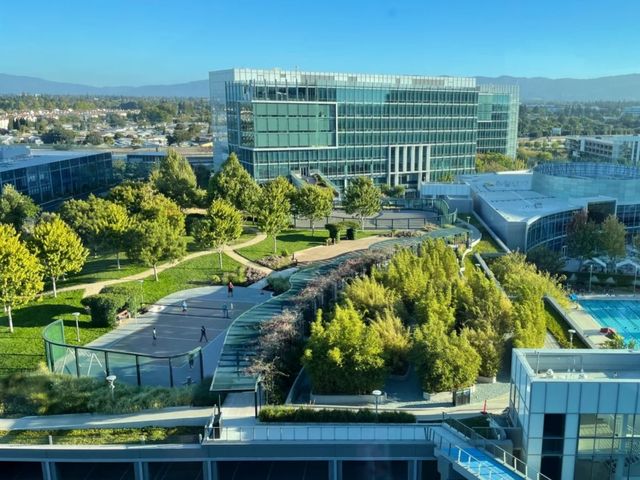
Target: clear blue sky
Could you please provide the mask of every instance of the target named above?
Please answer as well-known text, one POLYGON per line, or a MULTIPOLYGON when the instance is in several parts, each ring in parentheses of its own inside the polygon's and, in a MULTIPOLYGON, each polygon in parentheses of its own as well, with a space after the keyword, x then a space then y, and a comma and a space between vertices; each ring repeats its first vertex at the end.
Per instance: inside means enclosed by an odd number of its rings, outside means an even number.
POLYGON ((633 0, 419 0, 412 1, 344 0, 291 1, 269 0, 34 0, 3 2, 0 17, 0 73, 28 75, 54 80, 99 85, 131 85, 175 83, 207 78, 207 71, 232 67, 278 67, 317 70, 438 75, 537 76, 582 78, 640 72, 640 2, 633 0))

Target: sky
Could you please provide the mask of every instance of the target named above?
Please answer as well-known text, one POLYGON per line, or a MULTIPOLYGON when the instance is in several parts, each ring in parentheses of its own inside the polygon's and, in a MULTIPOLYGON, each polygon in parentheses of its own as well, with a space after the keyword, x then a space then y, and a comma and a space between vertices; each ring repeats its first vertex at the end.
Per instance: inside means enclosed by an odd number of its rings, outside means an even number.
POLYGON ((32 76, 53 80, 99 86, 169 84, 205 79, 211 70, 240 67, 295 69, 313 71, 431 75, 496 76, 500 75, 587 78, 640 72, 639 0, 406 0, 319 0, 315 1, 261 0, 31 0, 3 2, 0 18, 0 73, 32 76))

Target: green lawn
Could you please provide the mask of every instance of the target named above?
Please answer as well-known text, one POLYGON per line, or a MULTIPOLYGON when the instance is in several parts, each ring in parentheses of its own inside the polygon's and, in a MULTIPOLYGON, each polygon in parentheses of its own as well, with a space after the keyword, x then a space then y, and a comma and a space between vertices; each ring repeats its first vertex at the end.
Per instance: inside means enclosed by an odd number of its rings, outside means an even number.
POLYGON ((64 319, 65 327, 65 339, 72 344, 76 344, 75 322, 71 313, 77 311, 82 313, 79 318, 80 332, 80 344, 84 344, 92 341, 108 331, 106 328, 94 328, 90 326, 90 316, 84 313, 84 308, 80 303, 83 291, 79 290, 58 293, 57 299, 50 295, 45 295, 13 312, 14 333, 10 333, 8 326, 8 317, 4 314, 0 314, 0 374, 10 373, 19 370, 30 370, 36 368, 39 362, 44 360, 44 349, 41 334, 44 327, 56 319, 64 319))
MULTIPOLYGON (((324 229, 316 229, 315 234, 312 236, 311 230, 285 230, 277 236, 277 253, 280 254, 285 250, 290 254, 301 250, 320 245, 325 245, 325 241, 328 237, 328 231, 324 229)), ((251 261, 255 261, 263 257, 268 256, 273 254, 273 236, 268 238, 254 245, 240 249, 238 253, 251 261)))
POLYGON ((100 445, 109 444, 165 443, 198 443, 198 435, 203 433, 202 427, 184 427, 152 427, 121 429, 92 429, 72 430, 0 431, 0 444, 20 444, 27 445, 48 444, 50 434, 53 438, 53 444, 70 444, 75 445, 96 444, 100 445))
POLYGON ((487 231, 473 215, 468 216, 463 214, 458 216, 466 221, 469 216, 469 222, 474 226, 480 230, 482 237, 481 242, 473 249, 479 253, 496 253, 503 252, 502 248, 499 246, 487 231))
MULTIPOLYGON (((77 274, 69 276, 66 280, 58 282, 58 288, 69 287, 87 283, 93 283, 105 280, 117 279, 136 274, 149 268, 145 265, 137 264, 129 260, 123 252, 120 257, 121 270, 117 270, 116 255, 114 254, 98 255, 97 257, 89 256, 81 272, 77 274)), ((49 285, 46 289, 50 289, 49 285)))
MULTIPOLYGON (((144 295, 144 303, 147 304, 155 302, 167 295, 181 290, 211 285, 211 280, 214 275, 221 275, 226 272, 234 272, 242 265, 223 254, 223 267, 222 272, 218 266, 218 253, 211 253, 181 263, 164 271, 159 273, 157 282, 154 280, 152 275, 146 278, 143 283, 144 295)), ((124 286, 137 283, 136 281, 118 284, 124 286)))

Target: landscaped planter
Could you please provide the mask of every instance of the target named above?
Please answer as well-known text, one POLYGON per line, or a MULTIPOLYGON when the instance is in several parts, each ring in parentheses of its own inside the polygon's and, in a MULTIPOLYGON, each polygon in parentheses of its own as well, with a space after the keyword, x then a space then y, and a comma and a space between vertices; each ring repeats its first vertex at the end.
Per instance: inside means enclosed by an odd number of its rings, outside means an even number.
MULTIPOLYGON (((311 402, 317 405, 355 405, 376 404, 376 397, 370 394, 366 395, 322 395, 311 393, 310 398, 311 402)), ((386 393, 383 393, 378 400, 379 404, 383 404, 387 399, 386 393)))
POLYGON ((485 384, 492 384, 496 383, 496 376, 488 377, 482 376, 478 376, 476 380, 478 382, 476 383, 485 384))

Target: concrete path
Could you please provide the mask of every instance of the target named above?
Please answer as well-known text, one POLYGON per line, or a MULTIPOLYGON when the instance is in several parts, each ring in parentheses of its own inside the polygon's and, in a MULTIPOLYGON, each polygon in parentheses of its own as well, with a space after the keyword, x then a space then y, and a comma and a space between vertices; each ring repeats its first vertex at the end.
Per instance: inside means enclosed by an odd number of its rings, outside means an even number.
POLYGON ((343 254, 355 251, 367 249, 374 244, 388 239, 391 237, 384 237, 376 235, 355 240, 343 241, 335 245, 323 246, 318 246, 306 249, 295 253, 295 257, 299 263, 308 263, 316 261, 325 260, 333 258, 343 254))
MULTIPOLYGON (((251 268, 259 271, 267 275, 272 274, 273 270, 249 260, 232 250, 225 251, 227 256, 241 264, 251 268)), ((239 249, 246 245, 238 246, 235 249, 239 249)), ((263 237, 266 238, 266 236, 263 237)))
MULTIPOLYGON (((107 286, 132 281, 144 279, 153 275, 153 270, 152 268, 139 273, 118 279, 114 279, 91 283, 82 284, 58 289, 58 292, 65 291, 84 289, 83 297, 85 297, 99 293, 101 289, 107 286)), ((253 263, 235 254, 234 249, 238 249, 250 246, 260 242, 268 237, 264 234, 258 234, 253 238, 240 244, 225 247, 223 252, 240 263, 255 268, 253 263)), ((212 249, 190 253, 177 262, 169 262, 158 266, 157 269, 158 274, 169 268, 176 266, 183 262, 213 253, 212 249)), ((264 267, 257 266, 263 269, 264 267)))
POLYGON ((164 427, 177 426, 205 426, 212 414, 212 407, 174 407, 164 409, 143 411, 138 413, 114 415, 90 414, 78 414, 24 417, 13 419, 0 419, 0 430, 59 430, 105 428, 137 428, 149 426, 160 426, 164 427))

